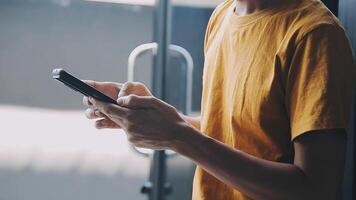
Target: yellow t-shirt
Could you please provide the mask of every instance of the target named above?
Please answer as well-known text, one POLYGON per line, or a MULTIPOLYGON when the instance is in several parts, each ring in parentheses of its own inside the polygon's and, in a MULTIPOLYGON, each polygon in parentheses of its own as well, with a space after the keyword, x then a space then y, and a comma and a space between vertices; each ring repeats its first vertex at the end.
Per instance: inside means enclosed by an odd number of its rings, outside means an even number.
MULTIPOLYGON (((206 134, 232 147, 254 156, 268 160, 280 162, 293 162, 294 155, 292 141, 301 134, 314 130, 338 128, 347 128, 351 109, 352 96, 355 89, 355 65, 350 44, 342 27, 338 21, 324 5, 318 0, 295 0, 288 4, 272 10, 267 9, 245 16, 237 16, 234 12, 235 0, 228 0, 219 6, 214 12, 208 25, 205 44, 205 63, 203 79, 202 114, 201 131, 206 134)), ((245 200, 249 198, 230 186, 224 184, 198 166, 194 179, 193 200, 245 200)))

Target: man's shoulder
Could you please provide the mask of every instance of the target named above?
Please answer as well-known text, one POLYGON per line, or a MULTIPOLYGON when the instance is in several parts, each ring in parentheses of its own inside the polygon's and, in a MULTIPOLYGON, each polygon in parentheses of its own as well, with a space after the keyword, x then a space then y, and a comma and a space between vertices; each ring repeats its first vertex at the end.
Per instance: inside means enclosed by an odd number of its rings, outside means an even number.
POLYGON ((319 29, 321 27, 329 27, 336 30, 336 29, 343 30, 342 24, 337 18, 321 1, 317 0, 307 0, 307 4, 303 4, 299 7, 291 11, 285 15, 288 21, 289 25, 289 32, 298 42, 307 35, 312 32, 319 29))
POLYGON ((217 6, 213 12, 210 18, 209 22, 207 26, 205 38, 205 51, 209 43, 210 39, 214 37, 218 31, 228 11, 231 7, 234 2, 234 0, 227 0, 217 6))
POLYGON ((234 2, 234 0, 226 0, 217 6, 213 12, 210 18, 208 26, 208 31, 210 32, 217 28, 221 22, 225 17, 228 11, 231 7, 234 2))

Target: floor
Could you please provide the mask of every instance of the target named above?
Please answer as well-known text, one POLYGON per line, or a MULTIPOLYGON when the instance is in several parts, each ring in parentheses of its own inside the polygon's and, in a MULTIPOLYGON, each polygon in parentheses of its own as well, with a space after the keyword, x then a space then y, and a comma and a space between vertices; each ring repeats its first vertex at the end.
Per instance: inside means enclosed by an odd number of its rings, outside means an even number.
POLYGON ((149 160, 133 151, 126 141, 125 134, 119 130, 97 130, 93 127, 93 123, 85 118, 82 111, 62 111, 10 106, 0 106, 0 180, 0 200, 45 199, 101 199, 104 194, 105 199, 117 199, 117 193, 124 192, 120 199, 144 199, 139 192, 140 185, 145 181, 149 167, 149 160), (42 189, 46 187, 46 193, 42 189))

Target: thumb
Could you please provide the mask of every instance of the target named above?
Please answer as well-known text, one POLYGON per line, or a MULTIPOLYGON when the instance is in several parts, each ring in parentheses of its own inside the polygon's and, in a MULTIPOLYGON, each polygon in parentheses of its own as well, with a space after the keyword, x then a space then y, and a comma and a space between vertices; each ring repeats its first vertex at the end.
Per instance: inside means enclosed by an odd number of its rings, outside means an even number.
POLYGON ((100 82, 89 80, 83 80, 83 82, 105 94, 113 98, 116 98, 118 93, 119 93, 122 86, 123 85, 119 83, 109 82, 100 82))
POLYGON ((156 98, 155 98, 151 96, 143 96, 131 95, 127 95, 129 96, 119 97, 116 103, 120 106, 132 109, 147 109, 158 108, 158 104, 157 103, 156 98))
POLYGON ((83 82, 96 89, 102 91, 105 89, 103 85, 104 84, 102 84, 99 82, 98 82, 91 80, 82 80, 83 82))

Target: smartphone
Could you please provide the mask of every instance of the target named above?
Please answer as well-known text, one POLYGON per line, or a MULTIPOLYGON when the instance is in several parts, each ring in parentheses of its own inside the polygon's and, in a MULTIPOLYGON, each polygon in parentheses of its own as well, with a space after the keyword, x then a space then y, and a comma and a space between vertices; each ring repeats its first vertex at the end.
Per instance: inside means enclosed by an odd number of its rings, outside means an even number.
POLYGON ((64 69, 59 68, 52 70, 52 77, 57 80, 63 83, 67 86, 75 91, 79 92, 84 95, 90 97, 94 98, 94 99, 108 103, 118 104, 117 103, 117 102, 111 98, 99 91, 87 84, 72 75, 64 70, 64 69))

